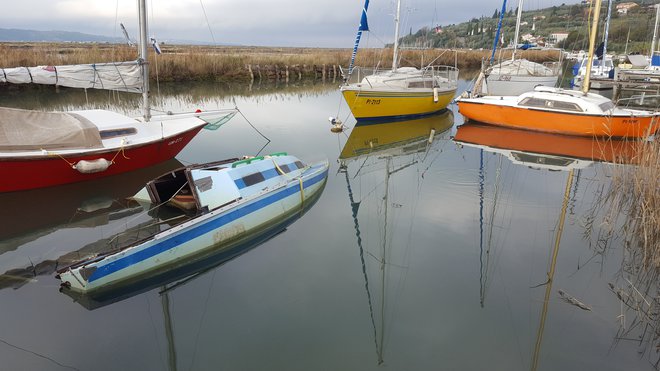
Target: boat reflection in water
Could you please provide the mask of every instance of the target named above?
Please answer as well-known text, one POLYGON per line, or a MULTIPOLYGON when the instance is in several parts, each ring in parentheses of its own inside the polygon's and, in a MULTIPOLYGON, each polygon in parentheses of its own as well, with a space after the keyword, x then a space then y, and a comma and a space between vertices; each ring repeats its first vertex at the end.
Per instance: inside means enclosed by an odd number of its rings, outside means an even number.
MULTIPOLYGON (((173 159, 164 163, 113 177, 112 181, 104 180, 94 180, 68 185, 11 193, 0 193, 0 202, 3 206, 3 214, 13 216, 4 219, 0 226, 0 243, 4 245, 14 239, 11 250, 20 247, 19 240, 26 241, 62 228, 80 219, 85 219, 90 215, 96 214, 109 207, 116 201, 132 196, 143 187, 145 182, 163 173, 181 166, 181 162, 173 159)), ((0 254, 8 249, 0 248, 0 254)))
POLYGON ((605 162, 621 164, 633 164, 638 161, 637 154, 640 142, 635 140, 608 138, 581 137, 521 130, 494 126, 472 121, 458 127, 454 141, 460 144, 476 147, 492 152, 506 155, 513 163, 552 170, 563 170, 584 168, 589 166, 594 162, 605 162))
MULTIPOLYGON (((495 192, 490 220, 484 216, 484 183, 483 152, 488 151, 507 158, 514 164, 542 171, 563 171, 567 172, 560 212, 558 216, 549 254, 548 269, 544 278, 536 277, 542 281, 531 288, 544 288, 544 292, 534 347, 530 362, 530 371, 538 370, 544 333, 557 264, 557 260, 567 213, 569 209, 569 201, 575 198, 580 171, 596 162, 603 162, 619 164, 633 164, 637 162, 641 142, 632 140, 579 137, 520 130, 493 126, 476 122, 471 122, 458 126, 454 141, 459 144, 481 149, 480 165, 480 240, 481 283, 480 300, 483 308, 488 275, 490 256, 494 254, 491 250, 492 232, 497 204, 499 186, 497 178, 494 186, 495 192), (490 224, 489 230, 484 232, 484 223, 490 224)), ((583 310, 591 311, 591 307, 560 289, 556 291, 560 299, 583 310)), ((500 160, 497 175, 502 165, 500 160)))
POLYGON ((142 223, 146 220, 134 220, 135 216, 143 212, 143 205, 129 198, 142 188, 145 182, 156 176, 181 166, 178 160, 170 160, 162 164, 115 176, 111 183, 104 179, 28 191, 0 194, 0 202, 3 206, 3 214, 12 216, 4 219, 0 226, 0 254, 3 258, 0 262, 0 289, 9 288, 16 289, 42 276, 51 274, 60 267, 107 249, 110 243, 117 242, 109 238, 99 238, 87 237, 89 233, 79 233, 83 230, 89 231, 91 235, 97 235, 94 231, 102 227, 114 229, 132 220, 137 224, 142 223), (53 249, 53 242, 58 236, 71 236, 66 238, 67 244, 59 249, 53 249))
POLYGON ((402 284, 405 280, 412 241, 416 208, 425 171, 430 167, 446 143, 453 123, 453 115, 450 110, 439 114, 413 120, 372 123, 362 126, 360 121, 350 134, 341 152, 339 159, 340 166, 339 170, 345 177, 365 285, 369 310, 376 348, 377 362, 380 366, 384 361, 384 346, 386 325, 392 323, 397 297, 401 295, 402 284), (390 302, 386 305, 386 294, 390 302))

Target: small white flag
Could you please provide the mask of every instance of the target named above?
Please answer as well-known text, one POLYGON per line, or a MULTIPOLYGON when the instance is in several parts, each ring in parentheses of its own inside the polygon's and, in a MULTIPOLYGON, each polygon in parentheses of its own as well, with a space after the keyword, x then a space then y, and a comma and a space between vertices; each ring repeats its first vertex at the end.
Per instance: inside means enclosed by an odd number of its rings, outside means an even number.
POLYGON ((130 39, 130 38, 126 29, 123 24, 124 23, 120 23, 120 27, 122 31, 128 45, 129 46, 133 46, 134 44, 130 39))
POLYGON ((156 54, 160 55, 162 52, 158 43, 156 39, 154 38, 150 38, 152 46, 156 53, 156 54))

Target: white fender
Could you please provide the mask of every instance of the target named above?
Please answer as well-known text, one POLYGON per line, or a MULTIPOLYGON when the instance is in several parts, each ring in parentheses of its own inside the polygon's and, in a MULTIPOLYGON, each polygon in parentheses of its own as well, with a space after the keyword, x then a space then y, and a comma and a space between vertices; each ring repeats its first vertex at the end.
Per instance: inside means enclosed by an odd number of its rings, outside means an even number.
POLYGON ((103 158, 98 159, 89 161, 85 160, 80 160, 72 167, 77 170, 81 173, 87 174, 101 172, 107 170, 112 163, 112 162, 103 158))

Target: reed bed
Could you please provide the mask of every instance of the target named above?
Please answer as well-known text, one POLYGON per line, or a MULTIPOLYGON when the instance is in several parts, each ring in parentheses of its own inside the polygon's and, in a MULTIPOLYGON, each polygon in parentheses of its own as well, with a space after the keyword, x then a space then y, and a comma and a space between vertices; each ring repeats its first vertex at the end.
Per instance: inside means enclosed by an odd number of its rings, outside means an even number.
POLYGON ((623 245, 623 261, 618 275, 610 282, 609 287, 613 294, 621 303, 621 312, 617 319, 621 323, 614 342, 634 340, 638 344, 640 356, 645 357, 654 369, 660 369, 660 289, 659 283, 660 275, 660 142, 656 141, 634 142, 634 155, 625 161, 618 159, 610 170, 611 181, 608 187, 599 188, 591 211, 585 218, 587 227, 585 237, 591 240, 591 233, 598 227, 598 234, 593 241, 592 247, 595 255, 601 256, 604 261, 612 245, 623 245))
MULTIPOLYGON (((157 56, 151 52, 149 58, 152 78, 158 77, 161 81, 185 81, 208 80, 223 81, 246 80, 254 78, 250 71, 257 68, 267 71, 294 69, 299 72, 299 77, 315 77, 326 76, 319 72, 327 68, 348 67, 352 51, 348 49, 316 48, 285 48, 263 47, 162 45, 163 54, 157 56)), ((0 43, 0 68, 6 68, 22 66, 55 65, 131 60, 137 59, 137 48, 118 44, 37 43, 0 43)), ((419 67, 431 64, 456 66, 460 69, 471 70, 480 69, 482 61, 490 58, 490 50, 479 50, 423 49, 425 50, 401 50, 401 66, 412 66, 419 67)), ((366 48, 360 50, 355 61, 357 66, 388 68, 391 64, 392 56, 392 48, 366 48)), ((523 51, 519 55, 524 58, 540 62, 558 60, 558 53, 551 51, 523 51)), ((497 59, 510 59, 510 51, 497 52, 497 59)), ((281 74, 265 74, 267 78, 279 78, 281 74)))
POLYGON ((607 200, 611 208, 611 213, 618 213, 624 217, 622 233, 626 247, 637 251, 638 264, 643 269, 651 269, 660 270, 660 142, 656 141, 642 141, 637 144, 638 148, 635 160, 636 166, 630 167, 622 167, 613 173, 612 184, 607 200))

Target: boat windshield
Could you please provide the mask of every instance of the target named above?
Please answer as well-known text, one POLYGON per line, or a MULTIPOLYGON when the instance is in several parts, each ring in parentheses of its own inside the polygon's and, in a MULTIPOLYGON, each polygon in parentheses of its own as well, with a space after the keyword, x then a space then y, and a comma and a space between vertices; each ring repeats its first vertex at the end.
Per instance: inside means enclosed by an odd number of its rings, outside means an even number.
POLYGON ((527 97, 520 102, 519 105, 522 106, 553 109, 568 111, 577 112, 581 112, 583 111, 581 107, 575 103, 555 100, 532 97, 527 97))

